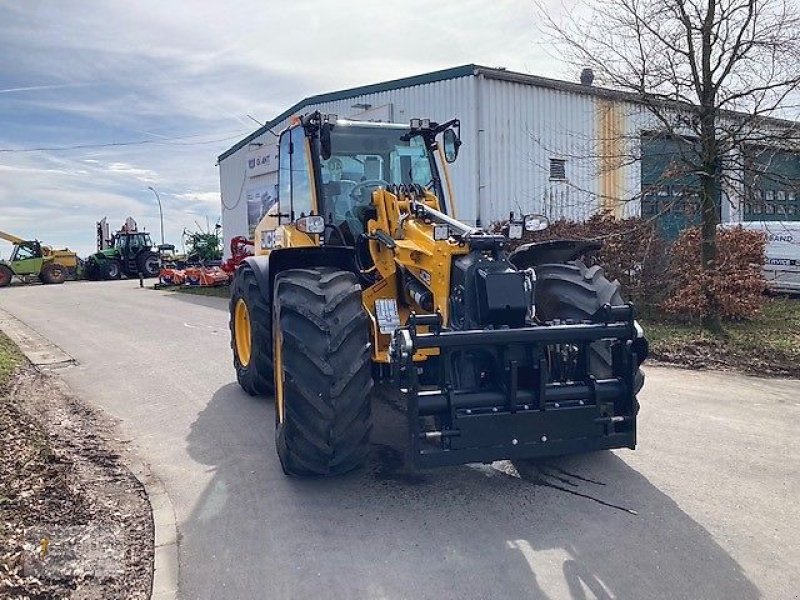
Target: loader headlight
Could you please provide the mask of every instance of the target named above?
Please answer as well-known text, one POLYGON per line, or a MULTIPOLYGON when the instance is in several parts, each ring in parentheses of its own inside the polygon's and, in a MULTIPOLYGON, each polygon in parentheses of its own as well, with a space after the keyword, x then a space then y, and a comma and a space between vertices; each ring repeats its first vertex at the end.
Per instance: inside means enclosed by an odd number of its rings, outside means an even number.
POLYGON ((325 230, 325 219, 321 216, 306 216, 300 218, 295 221, 295 226, 299 231, 310 234, 322 234, 325 230))
POLYGON ((529 214, 524 217, 524 226, 525 230, 530 232, 543 230, 549 228, 549 220, 544 215, 534 214, 529 214))
POLYGON ((434 227, 434 241, 441 241, 448 240, 450 236, 449 226, 445 224, 435 224, 434 227))
POLYGON ((509 222, 508 227, 508 238, 515 240, 521 239, 523 236, 523 224, 518 222, 509 222))

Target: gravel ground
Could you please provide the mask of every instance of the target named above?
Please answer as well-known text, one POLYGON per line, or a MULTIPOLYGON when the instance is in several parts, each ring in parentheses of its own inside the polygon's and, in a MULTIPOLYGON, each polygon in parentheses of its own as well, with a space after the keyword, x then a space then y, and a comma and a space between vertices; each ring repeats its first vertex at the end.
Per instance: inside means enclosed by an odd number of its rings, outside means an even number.
POLYGON ((58 378, 22 367, 6 389, 0 391, 0 538, 0 598, 109 600, 148 598, 151 588, 153 531, 150 507, 142 485, 122 464, 121 455, 126 451, 123 444, 113 438, 113 424, 81 404, 58 378))

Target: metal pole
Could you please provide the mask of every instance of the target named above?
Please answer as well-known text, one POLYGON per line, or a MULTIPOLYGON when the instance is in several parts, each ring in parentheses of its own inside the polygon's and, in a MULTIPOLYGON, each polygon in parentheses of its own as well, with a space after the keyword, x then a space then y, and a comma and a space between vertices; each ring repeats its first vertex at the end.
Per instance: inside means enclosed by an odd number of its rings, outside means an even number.
POLYGON ((164 235, 164 225, 162 205, 160 200, 160 196, 153 186, 148 186, 148 189, 152 191, 156 198, 158 203, 160 215, 160 223, 161 241, 162 246, 165 244, 164 235))

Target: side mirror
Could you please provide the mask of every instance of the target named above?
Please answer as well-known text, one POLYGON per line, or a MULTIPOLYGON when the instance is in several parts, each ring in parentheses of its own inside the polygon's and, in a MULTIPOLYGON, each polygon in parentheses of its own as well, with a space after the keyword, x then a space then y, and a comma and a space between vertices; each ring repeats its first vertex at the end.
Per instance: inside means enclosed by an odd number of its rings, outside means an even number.
POLYGON ((332 156, 331 139, 331 124, 326 121, 321 124, 320 133, 321 158, 324 160, 328 160, 332 156))
POLYGON ((457 158, 460 146, 462 143, 458 135, 454 129, 448 128, 443 133, 443 147, 445 159, 447 163, 453 163, 457 158))
POLYGON ((534 214, 524 216, 524 229, 529 232, 540 231, 547 229, 549 226, 549 220, 544 215, 534 214))

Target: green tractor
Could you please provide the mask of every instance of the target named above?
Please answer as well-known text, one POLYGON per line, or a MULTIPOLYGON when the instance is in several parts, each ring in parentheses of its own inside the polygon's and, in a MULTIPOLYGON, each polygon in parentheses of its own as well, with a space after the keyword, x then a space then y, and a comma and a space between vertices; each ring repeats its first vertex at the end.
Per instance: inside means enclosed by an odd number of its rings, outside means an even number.
POLYGON ((105 218, 97 223, 98 239, 98 252, 88 257, 85 266, 86 277, 93 280, 111 280, 120 279, 123 275, 132 278, 141 276, 145 278, 158 277, 160 269, 159 253, 154 247, 149 233, 138 231, 134 220, 129 218, 123 228, 112 236, 108 236, 108 226, 105 218))
POLYGON ((39 281, 46 284, 61 284, 68 278, 75 278, 77 269, 78 261, 76 254, 66 249, 56 250, 49 246, 42 244, 37 240, 28 240, 0 231, 0 238, 13 243, 13 249, 9 261, 0 260, 0 287, 9 286, 15 276, 24 283, 39 281))

